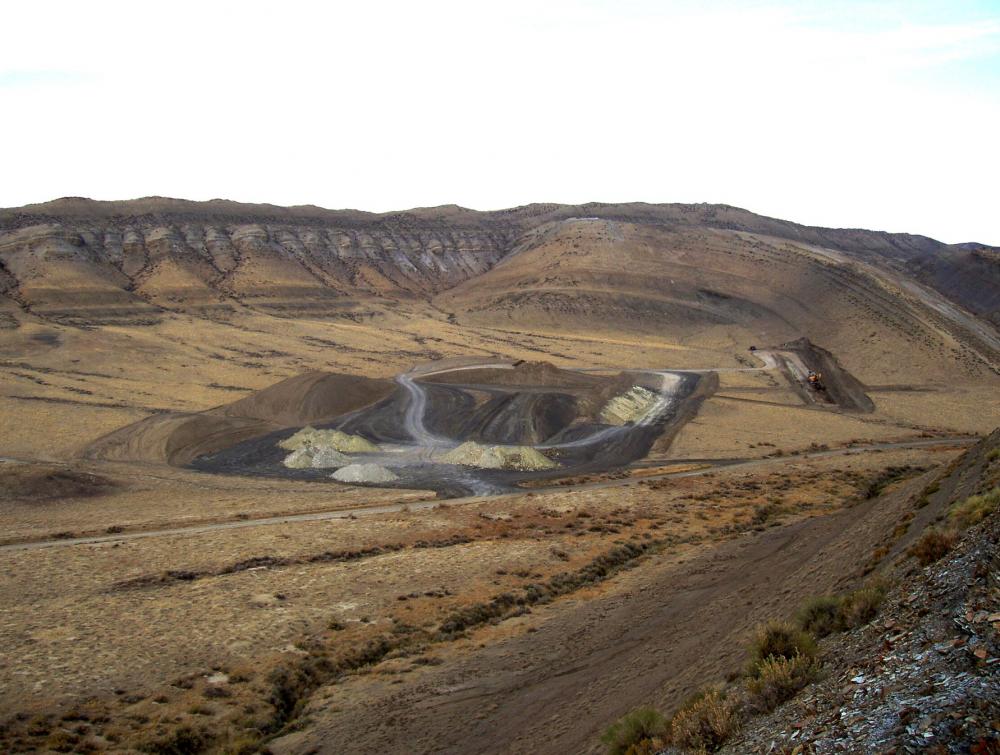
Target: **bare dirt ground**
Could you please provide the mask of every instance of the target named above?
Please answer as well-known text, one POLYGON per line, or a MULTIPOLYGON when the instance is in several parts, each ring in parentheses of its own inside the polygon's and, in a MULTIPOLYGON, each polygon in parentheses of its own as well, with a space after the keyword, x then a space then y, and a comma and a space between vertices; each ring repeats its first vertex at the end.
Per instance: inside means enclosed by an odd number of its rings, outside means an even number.
MULTIPOLYGON (((896 450, 878 454, 791 460, 750 470, 720 470, 711 476, 641 481, 631 485, 521 495, 463 505, 325 521, 291 521, 279 526, 166 533, 146 538, 5 552, 5 620, 0 638, 10 650, 4 664, 9 749, 37 748, 67 726, 77 732, 78 741, 101 748, 149 744, 189 726, 215 745, 259 734, 272 721, 275 675, 297 667, 321 646, 336 658, 385 638, 408 639, 367 674, 345 678, 350 699, 379 701, 382 687, 400 692, 396 681, 450 670, 452 661, 474 662, 477 674, 494 663, 502 678, 513 666, 506 650, 480 658, 481 646, 516 634, 534 647, 534 638, 566 639, 562 629, 545 630, 550 619, 592 622, 596 614, 579 612, 594 599, 636 591, 636 574, 652 580, 682 578, 675 557, 691 558, 720 541, 756 542, 756 531, 785 531, 782 523, 823 516, 858 498, 885 466, 928 462, 925 450, 896 450), (433 627, 505 590, 517 592, 583 568, 620 543, 658 543, 632 572, 576 590, 497 626, 441 638, 433 627)), ((633 621, 623 607, 617 632, 633 621)), ((934 458, 949 459, 956 451, 944 447, 934 458)), ((618 710, 593 708, 594 720, 618 710)), ((420 751, 399 742, 399 751, 420 751)))
POLYGON ((352 748, 374 752, 600 752, 597 739, 607 714, 620 715, 642 704, 672 705, 705 682, 739 669, 745 641, 754 624, 773 616, 782 606, 822 591, 832 591, 858 576, 858 568, 904 511, 909 497, 922 484, 918 480, 902 486, 896 494, 860 504, 825 517, 809 518, 700 550, 672 548, 650 557, 648 564, 619 579, 614 589, 562 611, 551 606, 525 622, 513 636, 484 638, 488 646, 475 653, 400 680, 381 674, 351 679, 321 692, 313 709, 314 722, 305 733, 293 733, 269 746, 274 752, 342 752, 352 748))

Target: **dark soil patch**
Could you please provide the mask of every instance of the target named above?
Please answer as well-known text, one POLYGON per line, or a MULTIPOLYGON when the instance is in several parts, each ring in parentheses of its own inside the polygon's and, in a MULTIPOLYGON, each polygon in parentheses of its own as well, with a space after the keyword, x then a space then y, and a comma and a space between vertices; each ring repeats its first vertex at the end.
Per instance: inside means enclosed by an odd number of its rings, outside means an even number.
POLYGON ((0 465, 0 498, 25 502, 43 502, 64 499, 89 497, 107 493, 118 487, 110 479, 94 474, 76 471, 49 465, 8 463, 0 465))

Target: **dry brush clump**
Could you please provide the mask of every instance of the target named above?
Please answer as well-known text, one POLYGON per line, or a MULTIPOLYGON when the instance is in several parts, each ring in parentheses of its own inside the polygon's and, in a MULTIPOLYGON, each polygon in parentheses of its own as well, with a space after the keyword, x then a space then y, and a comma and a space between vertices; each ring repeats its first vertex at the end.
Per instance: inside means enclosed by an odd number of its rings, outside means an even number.
POLYGON ((186 755, 203 751, 212 743, 213 737, 203 728, 194 727, 185 724, 148 740, 139 746, 140 751, 157 755, 186 755))
POLYGON ((785 621, 772 621, 759 628, 750 646, 750 660, 747 671, 748 676, 755 677, 761 665, 770 658, 778 658, 790 660, 802 656, 812 658, 817 655, 818 650, 814 636, 793 623, 785 621))
POLYGON ((971 496, 953 505, 948 511, 948 520, 955 526, 961 529, 966 529, 980 523, 1000 508, 1000 488, 995 488, 985 493, 971 496))
POLYGON ((837 596, 821 596, 808 600, 799 610, 794 621, 772 621, 759 627, 748 647, 749 659, 743 678, 727 687, 707 686, 687 700, 662 727, 642 727, 640 723, 658 720, 645 707, 633 712, 608 729, 602 739, 611 755, 647 755, 663 744, 685 753, 707 753, 717 751, 738 731, 749 716, 769 712, 791 699, 819 677, 822 669, 817 638, 859 627, 872 621, 888 591, 889 583, 883 579, 872 579, 853 592, 837 596))
POLYGON ((772 621, 759 629, 750 647, 750 660, 747 670, 744 686, 747 708, 753 712, 768 712, 792 697, 817 677, 819 671, 818 648, 813 634, 790 622, 772 621))
POLYGON ((940 529, 932 528, 927 530, 915 544, 909 549, 909 554, 918 560, 921 566, 927 566, 937 561, 946 555, 954 546, 958 539, 958 533, 950 529, 940 529))
POLYGON ((660 749, 668 721, 652 707, 644 706, 630 712, 606 729, 601 738, 607 749, 608 755, 651 755, 660 749))
POLYGON ((948 509, 945 517, 946 525, 941 528, 931 528, 925 531, 918 541, 909 549, 908 554, 917 559, 921 566, 927 566, 941 559, 956 545, 962 531, 980 523, 1000 509, 1000 487, 994 487, 986 492, 969 496, 952 504, 948 509))
POLYGON ((811 633, 818 638, 826 637, 839 629, 840 625, 840 619, 841 597, 832 595, 816 596, 807 600, 799 610, 796 619, 798 624, 803 630, 811 633))
POLYGON ((742 702, 738 695, 728 694, 719 688, 711 687, 702 691, 686 701, 672 718, 668 730, 668 738, 671 745, 687 752, 711 752, 718 749, 739 730, 742 722, 742 702))
POLYGON ((801 629, 820 639, 836 632, 841 632, 862 626, 870 622, 875 616, 889 589, 889 583, 883 578, 873 578, 856 590, 839 596, 831 595, 817 596, 806 601, 796 614, 796 622, 801 629))
POLYGON ((806 655, 796 655, 790 658, 770 656, 760 661, 754 670, 754 675, 747 678, 745 685, 748 707, 753 712, 766 713, 774 709, 794 696, 819 676, 820 663, 817 657, 806 655))
POLYGON ((882 602, 889 590, 889 584, 885 579, 876 578, 871 580, 860 588, 842 597, 838 631, 845 631, 865 625, 874 619, 882 602))

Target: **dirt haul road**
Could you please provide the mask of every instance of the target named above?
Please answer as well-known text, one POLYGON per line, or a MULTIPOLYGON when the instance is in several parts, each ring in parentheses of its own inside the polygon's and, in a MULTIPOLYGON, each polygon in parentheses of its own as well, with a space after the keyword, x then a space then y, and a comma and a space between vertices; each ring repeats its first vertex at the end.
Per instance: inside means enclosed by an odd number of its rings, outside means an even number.
POLYGON ((471 496, 443 501, 437 499, 408 501, 401 503, 359 507, 231 521, 212 521, 180 527, 117 533, 116 534, 37 540, 0 545, 0 552, 94 544, 164 536, 193 535, 220 530, 249 528, 307 521, 323 521, 402 512, 412 512, 444 506, 466 505, 508 498, 517 499, 528 493, 535 497, 575 490, 588 490, 633 485, 668 477, 679 478, 717 473, 722 469, 742 469, 791 463, 810 458, 823 458, 897 449, 958 446, 967 446, 979 439, 974 437, 938 438, 862 445, 845 448, 741 461, 705 460, 707 467, 678 473, 645 474, 640 477, 532 489, 498 496, 471 496))
POLYGON ((742 666, 746 639, 755 624, 812 595, 838 589, 853 576, 909 505, 909 496, 927 482, 916 478, 891 494, 824 517, 818 517, 742 537, 705 551, 686 562, 666 550, 635 570, 619 576, 614 592, 559 610, 559 606, 538 609, 533 631, 497 640, 411 678, 374 674, 347 678, 316 696, 325 701, 307 709, 308 727, 269 744, 275 754, 366 752, 393 753, 594 753, 603 751, 598 737, 605 726, 639 704, 667 705, 742 666))

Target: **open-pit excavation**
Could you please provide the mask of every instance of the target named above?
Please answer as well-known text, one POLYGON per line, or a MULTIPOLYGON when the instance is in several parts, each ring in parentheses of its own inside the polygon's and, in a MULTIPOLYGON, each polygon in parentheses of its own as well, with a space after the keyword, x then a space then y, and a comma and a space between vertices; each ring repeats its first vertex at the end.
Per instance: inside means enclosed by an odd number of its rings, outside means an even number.
POLYGON ((636 371, 600 378, 539 363, 470 365, 461 369, 408 371, 395 377, 396 389, 384 399, 312 427, 271 432, 196 458, 190 466, 207 472, 338 481, 386 487, 434 490, 442 497, 511 492, 524 482, 538 484, 575 474, 602 472, 619 468, 645 456, 658 437, 669 428, 677 429, 695 410, 711 382, 704 374, 636 371), (335 470, 350 467, 347 476, 335 470), (692 403, 691 411, 679 410, 692 403), (454 382, 468 376, 469 382, 454 382))

